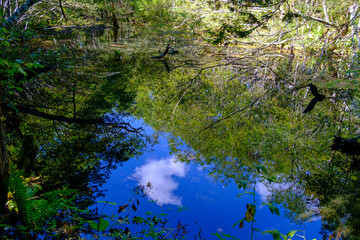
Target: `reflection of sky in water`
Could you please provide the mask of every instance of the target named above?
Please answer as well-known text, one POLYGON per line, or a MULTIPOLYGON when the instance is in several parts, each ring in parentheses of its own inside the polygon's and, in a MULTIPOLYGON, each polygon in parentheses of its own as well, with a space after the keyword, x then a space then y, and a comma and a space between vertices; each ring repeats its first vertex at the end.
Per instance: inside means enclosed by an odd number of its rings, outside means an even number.
MULTIPOLYGON (((231 183, 226 186, 218 182, 214 182, 201 167, 191 164, 176 162, 174 157, 169 155, 169 151, 166 139, 161 137, 158 145, 154 146, 153 151, 146 152, 138 159, 132 159, 114 171, 104 188, 108 190, 104 200, 116 202, 117 206, 106 206, 104 213, 110 215, 117 212, 118 206, 125 204, 133 196, 131 190, 140 184, 146 186, 149 181, 152 187, 148 197, 156 203, 141 201, 137 215, 149 211, 157 214, 166 213, 173 227, 180 221, 188 226, 189 234, 187 239, 195 239, 194 235, 201 229, 203 239, 218 239, 210 233, 221 232, 235 236, 241 239, 250 239, 251 231, 251 223, 245 222, 243 230, 237 227, 231 228, 237 221, 244 218, 247 203, 253 203, 253 197, 249 194, 244 194, 239 198, 235 196, 244 191, 238 189, 236 185, 231 183), (177 213, 177 206, 183 206, 186 210, 177 213)), ((263 206, 262 202, 266 200, 266 196, 269 192, 265 185, 258 183, 256 187, 256 210, 254 227, 263 231, 276 229, 285 234, 292 230, 303 230, 307 239, 321 239, 319 232, 320 228, 320 221, 299 226, 292 223, 285 217, 282 210, 280 216, 272 215, 267 206, 263 206)), ((255 231, 254 239, 272 239, 271 234, 265 235, 255 231)), ((151 133, 151 129, 146 128, 146 133, 151 133)), ((293 237, 294 240, 302 238, 293 237)))
POLYGON ((156 160, 149 160, 146 164, 136 168, 134 176, 138 181, 140 186, 146 186, 149 182, 151 185, 151 189, 148 194, 148 197, 155 201, 159 205, 167 204, 171 204, 181 206, 181 197, 175 195, 173 190, 177 190, 179 184, 171 176, 185 177, 186 169, 186 163, 176 162, 175 157, 169 157, 171 158, 156 160))

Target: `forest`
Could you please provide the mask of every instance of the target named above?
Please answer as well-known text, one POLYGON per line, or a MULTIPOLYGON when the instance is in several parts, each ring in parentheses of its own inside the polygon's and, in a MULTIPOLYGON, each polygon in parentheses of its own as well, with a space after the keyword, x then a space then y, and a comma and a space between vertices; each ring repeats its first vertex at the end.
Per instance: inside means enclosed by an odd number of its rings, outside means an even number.
MULTIPOLYGON (((225 184, 233 182, 246 194, 255 195, 255 185, 260 182, 268 186, 271 196, 266 204, 273 215, 279 215, 279 207, 284 208, 288 218, 297 224, 316 217, 321 217, 322 239, 360 239, 360 78, 360 10, 358 1, 308 0, 49 0, 0 0, 0 239, 195 239, 187 235, 186 225, 171 226, 165 216, 156 214, 144 216, 137 214, 141 198, 145 197, 151 185, 134 188, 134 198, 118 207, 117 216, 105 216, 100 209, 91 207, 106 195, 102 188, 113 171, 135 158, 157 142, 157 135, 148 135, 144 129, 133 124, 130 119, 141 119, 158 133, 166 133, 172 153, 182 162, 202 166, 214 180, 225 184), (135 231, 133 225, 142 226, 141 231, 135 231), (126 217, 118 217, 126 212, 126 217)), ((248 203, 244 217, 237 222, 238 228, 248 227, 257 220, 256 204, 248 203)), ((284 234, 275 229, 262 232, 275 240, 296 239, 296 230, 284 234)), ((227 234, 214 234, 214 239, 241 239, 227 234)), ((259 231, 251 225, 251 232, 259 231)))

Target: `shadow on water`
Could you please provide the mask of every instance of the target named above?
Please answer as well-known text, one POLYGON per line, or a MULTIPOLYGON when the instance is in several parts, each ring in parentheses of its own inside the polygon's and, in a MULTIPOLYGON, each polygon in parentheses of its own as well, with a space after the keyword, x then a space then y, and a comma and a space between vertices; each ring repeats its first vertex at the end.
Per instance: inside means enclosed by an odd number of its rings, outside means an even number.
MULTIPOLYGON (((54 177, 41 180, 44 188, 36 190, 47 192, 64 187, 78 191, 77 195, 64 205, 69 213, 73 211, 85 220, 77 222, 70 218, 63 220, 53 217, 57 221, 84 227, 83 234, 122 238, 139 235, 153 238, 180 237, 190 231, 190 238, 206 238, 233 239, 237 237, 258 238, 264 235, 275 239, 288 238, 298 235, 307 239, 317 237, 319 229, 308 231, 291 231, 306 228, 314 219, 321 219, 323 237, 334 234, 338 236, 351 232, 355 236, 359 234, 359 160, 358 127, 359 103, 357 70, 353 67, 358 59, 342 59, 329 56, 307 56, 297 49, 253 49, 249 46, 214 47, 193 40, 191 35, 166 33, 160 41, 154 41, 136 31, 130 26, 108 27, 102 25, 85 28, 69 28, 47 38, 65 52, 53 66, 68 66, 46 76, 37 77, 39 84, 26 86, 26 91, 39 94, 29 99, 25 93, 16 100, 16 107, 25 114, 46 122, 25 120, 22 129, 33 129, 39 158, 31 170, 40 176, 52 172, 54 177), (96 197, 105 197, 101 187, 107 179, 108 197, 117 202, 99 202, 91 212, 81 212, 96 202, 96 197), (163 207, 168 205, 187 207, 186 201, 192 208, 177 216, 163 207), (118 205, 112 211, 99 209, 104 205, 118 205), (169 223, 161 213, 163 210, 171 217, 169 223), (135 189, 133 195, 126 193, 130 187, 135 189), (77 203, 76 209, 69 207, 71 201, 77 203), (175 190, 183 198, 183 202, 174 194, 175 190), (129 181, 127 177, 135 177, 137 181, 129 181), (154 148, 154 152, 146 151, 149 146, 154 148), (135 122, 130 119, 141 119, 142 123, 135 122), (123 167, 110 174, 124 162, 123 167), (59 101, 65 94, 67 101, 59 101), (31 106, 45 106, 41 110, 31 106), (149 128, 143 132, 139 127, 149 128), (143 160, 137 162, 135 156, 143 160), (147 197, 155 202, 149 203, 147 197)), ((45 233, 56 231, 50 225, 45 233)), ((60 234, 66 235, 66 229, 59 229, 60 234)), ((16 229, 10 229, 9 233, 16 235, 16 229)), ((29 180, 27 187, 36 184, 29 180)))

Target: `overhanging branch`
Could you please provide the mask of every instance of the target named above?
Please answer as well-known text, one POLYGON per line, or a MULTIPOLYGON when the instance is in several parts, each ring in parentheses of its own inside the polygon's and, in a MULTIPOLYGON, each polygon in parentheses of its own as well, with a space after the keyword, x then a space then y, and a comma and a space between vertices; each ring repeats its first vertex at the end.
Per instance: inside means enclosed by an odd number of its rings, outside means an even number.
POLYGON ((119 128, 128 132, 130 132, 138 134, 142 136, 143 135, 139 132, 143 129, 141 128, 136 128, 132 127, 129 123, 121 122, 117 123, 113 123, 104 121, 104 119, 100 118, 85 119, 79 118, 60 116, 58 116, 51 114, 39 111, 39 110, 22 105, 16 105, 16 108, 19 112, 28 114, 39 117, 45 119, 50 120, 67 123, 73 124, 86 125, 99 125, 111 127, 115 128, 119 128))

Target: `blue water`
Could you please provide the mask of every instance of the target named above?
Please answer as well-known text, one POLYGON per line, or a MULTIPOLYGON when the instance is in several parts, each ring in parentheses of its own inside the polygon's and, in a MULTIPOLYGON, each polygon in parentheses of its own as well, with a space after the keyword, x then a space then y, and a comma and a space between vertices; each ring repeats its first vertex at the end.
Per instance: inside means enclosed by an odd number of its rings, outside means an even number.
MULTIPOLYGON (((140 201, 137 212, 138 216, 149 211, 157 214, 166 213, 171 225, 176 228, 178 221, 187 225, 188 239, 194 239, 201 229, 201 236, 205 239, 219 239, 211 233, 220 233, 229 234, 240 239, 251 239, 251 223, 245 222, 242 230, 238 226, 232 227, 237 221, 244 218, 247 203, 253 203, 253 196, 247 194, 237 197, 243 190, 239 190, 236 185, 231 183, 225 186, 219 182, 214 182, 203 169, 193 164, 173 163, 174 157, 170 155, 166 138, 160 136, 159 143, 153 147, 153 151, 147 151, 138 159, 132 159, 114 171, 104 188, 107 189, 106 197, 100 200, 115 202, 117 206, 108 205, 103 209, 106 215, 117 214, 118 207, 127 203, 135 195, 131 192, 141 181, 146 184, 149 180, 153 186, 148 196, 140 201)), ((319 232, 321 223, 317 221, 299 226, 291 222, 285 217, 282 208, 279 216, 271 214, 267 206, 262 205, 266 188, 258 186, 255 197, 256 205, 255 223, 253 227, 263 231, 276 229, 285 234, 292 230, 303 230, 297 233, 307 239, 321 239, 319 232)), ((253 239, 273 239, 271 235, 254 232, 253 239)), ((152 133, 151 128, 145 127, 146 134, 152 133)), ((293 239, 305 239, 296 235, 293 239)), ((127 213, 119 213, 123 216, 127 213)))

